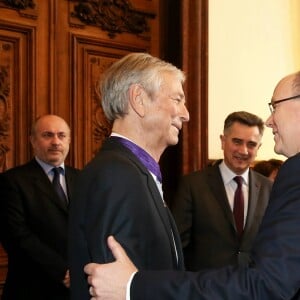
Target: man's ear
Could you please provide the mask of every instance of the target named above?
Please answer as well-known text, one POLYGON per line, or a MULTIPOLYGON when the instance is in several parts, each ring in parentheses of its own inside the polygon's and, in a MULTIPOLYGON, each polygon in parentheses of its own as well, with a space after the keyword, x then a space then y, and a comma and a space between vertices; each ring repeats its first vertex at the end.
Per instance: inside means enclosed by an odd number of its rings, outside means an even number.
POLYGON ((144 100, 144 96, 145 98, 146 94, 142 86, 138 84, 132 84, 129 89, 128 94, 129 92, 129 104, 134 111, 140 116, 143 117, 145 113, 144 100))
POLYGON ((221 134, 219 137, 220 137, 221 145, 221 149, 224 150, 224 148, 225 136, 221 134))

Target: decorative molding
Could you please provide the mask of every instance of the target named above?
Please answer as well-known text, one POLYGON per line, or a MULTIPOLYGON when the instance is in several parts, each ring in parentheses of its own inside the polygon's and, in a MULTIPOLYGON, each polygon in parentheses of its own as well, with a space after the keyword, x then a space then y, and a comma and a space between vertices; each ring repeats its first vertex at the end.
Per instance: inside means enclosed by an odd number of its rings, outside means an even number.
MULTIPOLYGON (((107 121, 102 108, 99 104, 96 108, 95 112, 93 113, 94 115, 94 130, 93 135, 97 144, 101 145, 106 138, 110 135, 111 131, 111 126, 108 121, 107 121)), ((99 99, 95 100, 95 101, 99 102, 99 99)))
POLYGON ((118 34, 126 32, 138 35, 149 31, 149 27, 146 20, 146 17, 154 17, 154 15, 149 13, 137 11, 128 0, 69 0, 70 2, 74 2, 73 12, 71 12, 71 17, 78 18, 83 24, 100 27, 102 31, 107 31, 110 38, 114 38, 118 34))
MULTIPOLYGON (((94 103, 93 107, 93 134, 96 145, 97 144, 100 146, 106 138, 110 135, 112 126, 107 119, 102 108, 101 103, 101 96, 99 93, 98 81, 93 83, 93 91, 91 95, 94 103)), ((115 61, 115 59, 110 59, 106 60, 104 59, 100 59, 100 57, 92 56, 90 59, 90 64, 94 64, 101 74, 115 61)), ((92 153, 95 154, 96 152, 92 153)))
POLYGON ((8 110, 8 97, 10 92, 9 75, 9 67, 0 65, 0 172, 2 172, 6 170, 6 160, 7 152, 10 150, 6 141, 8 136, 9 130, 9 119, 10 121, 8 110))
POLYGON ((208 18, 209 0, 183 0, 182 19, 182 28, 184 28, 184 33, 182 36, 182 53, 183 69, 186 74, 190 74, 185 89, 186 99, 189 99, 190 115, 190 121, 183 128, 183 146, 182 150, 183 168, 183 174, 187 174, 196 170, 200 170, 208 164, 208 77, 208 18))
POLYGON ((36 5, 33 0, 0 0, 0 3, 4 4, 4 5, 14 9, 20 10, 18 9, 26 9, 31 8, 29 9, 34 9, 36 5))
POLYGON ((111 125, 105 116, 101 104, 101 95, 99 95, 99 90, 98 85, 102 75, 111 64, 125 55, 131 52, 143 52, 147 51, 147 45, 139 46, 130 44, 124 44, 112 39, 101 39, 94 37, 71 33, 70 37, 71 61, 71 96, 73 103, 70 107, 72 116, 74 116, 74 128, 73 133, 76 140, 74 147, 74 162, 77 167, 82 168, 99 150, 104 140, 108 137, 111 132, 111 125))
POLYGON ((33 0, 0 0, 0 8, 3 7, 12 9, 17 11, 19 15, 25 18, 36 20, 38 16, 38 12, 36 8, 36 5, 33 0))
MULTIPOLYGON (((93 134, 96 144, 101 145, 106 138, 110 135, 111 131, 111 125, 106 118, 103 110, 101 104, 101 96, 99 93, 99 85, 98 81, 91 83, 93 86, 93 91, 91 95, 94 103, 93 107, 93 134)), ((89 61, 91 65, 94 65, 98 70, 101 75, 115 60, 111 58, 109 59, 103 59, 98 56, 91 56, 89 61)))

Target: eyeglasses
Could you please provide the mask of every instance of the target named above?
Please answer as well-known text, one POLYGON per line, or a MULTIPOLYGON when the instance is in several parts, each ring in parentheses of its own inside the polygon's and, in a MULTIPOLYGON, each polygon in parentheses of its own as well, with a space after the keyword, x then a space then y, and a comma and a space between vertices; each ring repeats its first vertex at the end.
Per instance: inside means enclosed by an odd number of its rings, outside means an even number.
POLYGON ((295 99, 298 98, 300 98, 300 95, 295 95, 297 96, 294 96, 286 98, 280 100, 272 101, 269 103, 268 104, 271 114, 272 113, 275 111, 276 107, 276 105, 282 102, 295 99))

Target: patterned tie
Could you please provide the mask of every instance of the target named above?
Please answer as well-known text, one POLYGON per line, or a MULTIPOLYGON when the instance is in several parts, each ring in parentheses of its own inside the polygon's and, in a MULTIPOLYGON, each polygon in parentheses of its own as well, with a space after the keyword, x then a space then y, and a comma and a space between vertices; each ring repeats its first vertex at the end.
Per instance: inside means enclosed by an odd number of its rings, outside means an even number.
POLYGON ((60 167, 56 167, 51 170, 53 171, 54 175, 53 179, 52 184, 56 192, 59 197, 63 202, 63 203, 68 204, 68 201, 64 191, 60 183, 60 174, 62 170, 62 168, 60 167))
POLYGON ((237 184, 237 188, 234 195, 234 202, 233 213, 237 230, 238 236, 241 237, 243 232, 244 222, 244 199, 242 189, 243 178, 241 176, 237 176, 233 178, 236 182, 237 184))

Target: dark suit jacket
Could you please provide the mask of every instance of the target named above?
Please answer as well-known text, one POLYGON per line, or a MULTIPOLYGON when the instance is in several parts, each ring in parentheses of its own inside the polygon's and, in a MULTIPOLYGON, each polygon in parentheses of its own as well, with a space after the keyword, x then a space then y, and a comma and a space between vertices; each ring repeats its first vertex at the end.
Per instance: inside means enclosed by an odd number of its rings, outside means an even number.
MULTIPOLYGON (((0 175, 1 213, 1 223, 3 234, 3 245, 8 255, 8 271, 2 299, 16 300, 69 299, 69 293, 62 283, 67 269, 67 229, 68 207, 57 197, 49 179, 39 164, 34 159, 27 164, 11 169, 0 175)), ((69 200, 72 201, 72 192, 73 182, 78 171, 70 167, 66 167, 65 171, 69 200)))
POLYGON ((131 300, 148 300, 152 299, 185 300, 261 300, 300 299, 299 291, 300 283, 300 169, 300 153, 286 161, 281 167, 273 185, 269 203, 251 252, 252 263, 246 268, 227 267, 207 272, 169 272, 141 271, 134 276, 131 288, 131 300))
POLYGON ((228 265, 242 265, 248 262, 248 256, 269 200, 272 183, 269 179, 252 170, 249 171, 249 188, 248 211, 244 232, 241 240, 238 239, 233 214, 229 204, 219 167, 220 162, 212 166, 207 167, 201 171, 194 172, 183 177, 175 197, 172 211, 180 234, 184 252, 185 265, 187 270, 197 271, 202 269, 220 267, 228 265))
POLYGON ((87 282, 83 270, 84 265, 90 262, 103 263, 114 261, 111 252, 107 246, 107 239, 108 235, 114 235, 125 248, 129 256, 139 268, 159 270, 164 269, 183 269, 183 257, 181 251, 180 240, 175 223, 164 205, 159 191, 151 174, 132 152, 111 136, 103 145, 101 150, 97 155, 84 169, 79 177, 78 187, 70 212, 70 240, 69 247, 71 279, 71 299, 85 300, 90 299, 87 282), (175 239, 179 260, 177 264, 174 243, 175 239), (174 240, 172 236, 173 230, 174 240))

